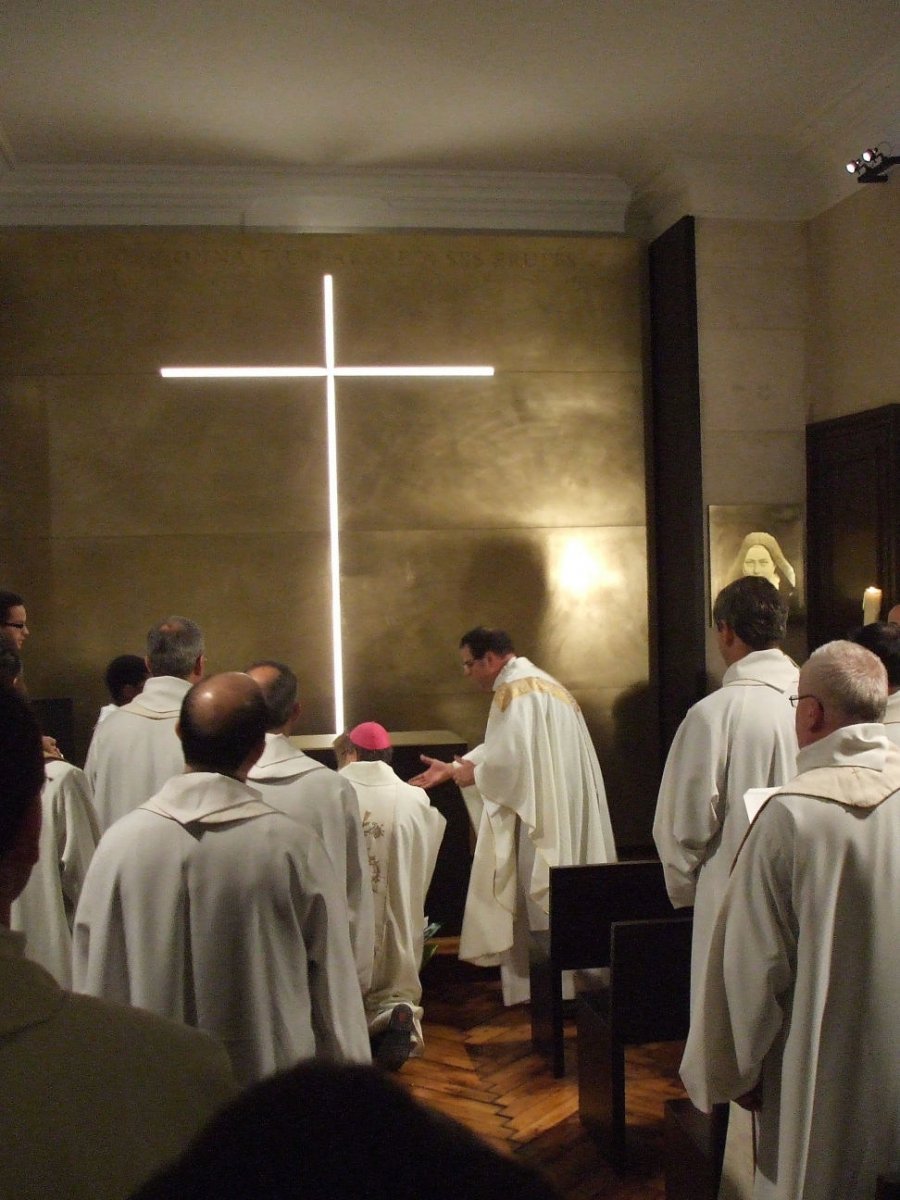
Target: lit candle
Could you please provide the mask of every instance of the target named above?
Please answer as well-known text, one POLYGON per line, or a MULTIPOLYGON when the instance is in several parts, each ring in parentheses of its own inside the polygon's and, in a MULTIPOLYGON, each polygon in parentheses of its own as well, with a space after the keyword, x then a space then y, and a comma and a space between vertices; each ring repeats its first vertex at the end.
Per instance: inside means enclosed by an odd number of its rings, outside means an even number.
POLYGON ((864 593, 862 606, 863 612, 863 624, 867 625, 879 620, 882 601, 882 591, 874 587, 867 587, 864 593))

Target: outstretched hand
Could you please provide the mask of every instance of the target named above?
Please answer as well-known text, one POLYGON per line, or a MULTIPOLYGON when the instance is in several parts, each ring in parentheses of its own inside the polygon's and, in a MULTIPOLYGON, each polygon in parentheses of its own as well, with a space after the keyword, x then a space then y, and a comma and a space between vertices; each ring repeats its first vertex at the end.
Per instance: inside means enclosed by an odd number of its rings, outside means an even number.
POLYGON ((427 789, 435 786, 452 778, 454 772, 451 764, 425 755, 420 755, 420 760, 427 765, 427 769, 409 780, 410 785, 427 789))
POLYGON ((459 756, 455 756, 454 763, 449 763, 420 754, 420 760, 427 765, 427 769, 423 772, 409 780, 411 785, 428 789, 446 781, 451 780, 461 787, 465 787, 474 784, 474 764, 468 760, 459 756))

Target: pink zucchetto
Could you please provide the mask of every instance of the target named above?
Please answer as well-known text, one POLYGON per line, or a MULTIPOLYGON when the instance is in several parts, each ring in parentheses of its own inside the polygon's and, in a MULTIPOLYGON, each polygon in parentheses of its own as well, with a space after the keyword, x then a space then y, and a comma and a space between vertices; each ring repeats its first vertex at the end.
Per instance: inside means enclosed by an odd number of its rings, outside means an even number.
POLYGON ((376 722, 370 722, 360 723, 349 732, 349 739, 354 745, 367 750, 382 750, 390 748, 392 744, 388 733, 384 727, 376 722))

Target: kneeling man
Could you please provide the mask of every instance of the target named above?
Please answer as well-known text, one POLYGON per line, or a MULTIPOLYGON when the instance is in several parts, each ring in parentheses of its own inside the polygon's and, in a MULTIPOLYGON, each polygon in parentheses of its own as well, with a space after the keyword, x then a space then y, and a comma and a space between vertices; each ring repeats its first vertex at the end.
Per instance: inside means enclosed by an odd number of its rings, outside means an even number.
POLYGON ((355 787, 368 851, 375 908, 375 949, 372 985, 364 1000, 376 1061, 390 1069, 398 1069, 409 1055, 422 1053, 420 964, 424 945, 425 899, 447 822, 441 813, 429 804, 424 792, 401 781, 389 765, 393 751, 387 731, 378 723, 366 721, 334 741, 340 771, 355 787))

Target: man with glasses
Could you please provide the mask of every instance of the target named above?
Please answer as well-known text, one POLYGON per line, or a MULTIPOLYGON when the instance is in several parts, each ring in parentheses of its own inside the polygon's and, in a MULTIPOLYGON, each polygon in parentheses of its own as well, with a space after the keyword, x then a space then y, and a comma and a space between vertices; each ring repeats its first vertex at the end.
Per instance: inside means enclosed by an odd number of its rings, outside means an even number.
MULTIPOLYGON (((25 641, 30 635, 27 623, 27 616, 22 596, 10 590, 0 590, 0 646, 6 646, 17 654, 21 653, 25 641)), ((52 759, 62 759, 62 754, 57 745, 56 739, 50 736, 42 735, 42 744, 46 757, 52 759)), ((20 693, 27 698, 27 690, 24 683, 24 678, 20 677, 18 685, 20 693)))
POLYGON ((711 938, 707 966, 680 1072, 690 1095, 699 1108, 736 1097, 759 1115, 756 1196, 759 1200, 865 1200, 877 1194, 876 1177, 900 1173, 900 939, 897 935, 897 902, 900 891, 900 751, 887 738, 881 722, 887 698, 886 668, 868 649, 850 642, 837 640, 816 650, 801 670, 796 697, 797 775, 765 801, 738 853, 711 938))
POLYGON ((20 595, 12 591, 0 590, 0 641, 4 642, 20 653, 24 642, 29 635, 26 612, 23 599, 20 595))
POLYGON ((465 633, 459 642, 462 668, 478 689, 494 695, 483 743, 452 764, 422 756, 428 769, 409 782, 427 788, 452 778, 461 788, 478 835, 466 903, 459 952, 462 959, 484 966, 500 965, 504 1002, 509 1005, 529 1000, 528 932, 548 929, 549 867, 615 861, 616 852, 601 771, 584 718, 575 699, 558 681, 517 653, 507 632, 480 627, 465 633))

